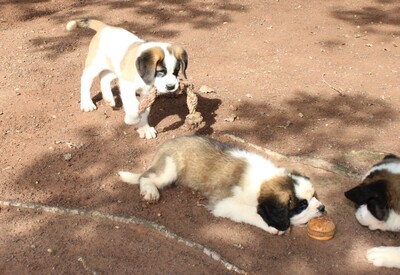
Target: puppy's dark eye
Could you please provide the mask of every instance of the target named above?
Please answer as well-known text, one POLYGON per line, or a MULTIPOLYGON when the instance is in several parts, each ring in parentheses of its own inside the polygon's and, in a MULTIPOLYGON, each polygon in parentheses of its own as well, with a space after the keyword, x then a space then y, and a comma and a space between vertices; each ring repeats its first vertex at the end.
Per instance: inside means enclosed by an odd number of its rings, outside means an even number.
POLYGON ((166 74, 166 70, 157 70, 155 74, 156 77, 164 77, 166 74))
POLYGON ((308 201, 306 200, 300 200, 299 202, 298 200, 297 207, 300 211, 305 210, 308 206, 308 201))

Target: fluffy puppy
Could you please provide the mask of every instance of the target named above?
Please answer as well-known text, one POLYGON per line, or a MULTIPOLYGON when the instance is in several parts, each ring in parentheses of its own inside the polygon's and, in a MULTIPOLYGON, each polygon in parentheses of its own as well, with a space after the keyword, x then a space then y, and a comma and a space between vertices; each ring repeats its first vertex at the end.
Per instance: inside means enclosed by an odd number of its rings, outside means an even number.
POLYGON ((110 85, 111 80, 118 79, 121 98, 125 112, 125 124, 136 125, 140 138, 156 138, 156 130, 148 125, 149 106, 142 115, 138 113, 139 102, 136 97, 137 92, 142 100, 154 85, 160 93, 175 92, 179 86, 178 74, 180 70, 186 79, 186 69, 188 65, 188 58, 187 53, 183 48, 166 43, 156 42, 146 42, 135 35, 121 28, 110 26, 96 20, 85 19, 83 20, 73 20, 67 23, 67 30, 72 30, 76 28, 90 28, 97 32, 91 40, 81 80, 81 111, 88 112, 95 110, 96 106, 91 99, 90 90, 94 78, 99 75, 102 94, 105 101, 115 107, 115 103, 110 85))
MULTIPOLYGON (((368 226, 370 230, 396 231, 400 231, 400 159, 394 155, 388 155, 383 160, 372 167, 366 174, 363 179, 361 184, 344 193, 345 196, 357 205, 357 210, 355 215, 360 224, 364 226, 368 226)), ((367 259, 376 266, 393 267, 400 268, 400 247, 388 247, 383 246, 370 249, 367 253, 367 259)))
POLYGON ((279 234, 288 229, 290 225, 304 225, 312 218, 319 216, 325 211, 324 205, 316 198, 314 189, 309 179, 298 174, 288 172, 283 168, 277 167, 269 160, 257 154, 233 148, 225 144, 209 138, 197 136, 185 136, 168 140, 160 146, 153 159, 151 167, 141 175, 128 172, 119 172, 122 181, 132 184, 139 184, 141 194, 144 200, 152 202, 158 201, 160 196, 159 190, 173 183, 183 185, 202 192, 208 199, 208 208, 215 216, 228 218, 234 221, 246 223, 256 226, 272 234, 279 234))

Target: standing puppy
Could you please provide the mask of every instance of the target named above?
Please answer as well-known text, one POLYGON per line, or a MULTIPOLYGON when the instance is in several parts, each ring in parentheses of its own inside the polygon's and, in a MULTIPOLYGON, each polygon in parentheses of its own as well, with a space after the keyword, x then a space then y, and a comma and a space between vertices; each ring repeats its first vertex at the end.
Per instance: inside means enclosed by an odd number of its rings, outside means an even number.
MULTIPOLYGON (((372 230, 395 231, 400 231, 400 159, 394 155, 388 155, 380 162, 372 167, 366 174, 363 179, 361 184, 346 192, 345 196, 357 205, 356 217, 360 224, 367 226, 372 230)), ((400 269, 400 247, 388 247, 383 246, 370 249, 367 253, 367 259, 376 266, 395 267, 400 269)))
POLYGON ((96 20, 84 19, 86 20, 73 20, 67 23, 67 30, 72 30, 78 27, 92 29, 97 32, 91 41, 87 58, 81 80, 81 110, 87 112, 94 111, 96 107, 91 98, 90 91, 93 80, 96 76, 100 76, 101 89, 104 100, 114 107, 115 103, 109 82, 117 78, 119 82, 119 87, 125 113, 125 124, 136 125, 140 138, 156 138, 156 130, 148 125, 149 106, 142 115, 138 113, 139 102, 136 97, 137 92, 142 100, 154 85, 160 93, 175 92, 179 86, 178 74, 180 70, 185 78, 188 61, 187 53, 183 48, 166 43, 156 42, 146 42, 135 35, 121 28, 113 27, 96 20))
POLYGON ((269 160, 259 155, 230 147, 227 145, 212 139, 198 136, 187 136, 168 140, 159 148, 153 159, 151 167, 141 175, 128 172, 120 172, 121 179, 128 183, 140 185, 140 191, 144 200, 154 202, 160 198, 159 190, 173 183, 180 184, 202 192, 209 200, 208 208, 215 216, 228 218, 234 221, 246 223, 256 226, 272 234, 278 234, 288 229, 290 225, 304 225, 312 218, 321 215, 325 209, 322 203, 316 198, 313 186, 308 178, 300 175, 287 172, 284 168, 277 167, 269 160))

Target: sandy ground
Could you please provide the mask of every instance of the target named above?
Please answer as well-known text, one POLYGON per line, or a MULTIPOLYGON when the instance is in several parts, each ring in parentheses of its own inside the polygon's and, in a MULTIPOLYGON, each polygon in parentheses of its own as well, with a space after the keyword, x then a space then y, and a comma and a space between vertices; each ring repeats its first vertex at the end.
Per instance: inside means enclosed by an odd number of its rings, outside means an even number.
MULTIPOLYGON (((112 1, 22 0, 0 2, 0 151, 0 201, 15 200, 64 208, 73 208, 97 211, 125 217, 132 216, 156 222, 182 237, 211 249, 239 268, 252 274, 397 274, 394 270, 374 267, 364 258, 367 248, 382 245, 400 245, 398 233, 372 232, 358 224, 354 217, 354 207, 344 199, 343 192, 358 183, 357 176, 344 175, 343 171, 320 166, 322 160, 344 167, 353 174, 361 174, 388 152, 400 154, 399 86, 400 34, 399 2, 394 0, 296 1, 210 1, 206 0, 180 1, 112 1), (204 201, 202 195, 181 187, 164 190, 159 204, 151 205, 141 202, 138 188, 120 182, 116 173, 122 169, 141 171, 147 166, 157 146, 170 137, 193 133, 207 135, 246 149, 257 151, 250 143, 292 157, 278 163, 301 172, 312 178, 318 193, 338 227, 335 238, 327 242, 318 242, 307 237, 305 228, 294 228, 282 236, 272 236, 254 227, 214 217, 203 207, 204 201), (186 112, 185 97, 157 99, 153 107, 149 122, 160 132, 156 140, 141 140, 132 127, 124 124, 121 106, 112 110, 98 95, 99 83, 95 82, 92 91, 97 100, 98 111, 88 113, 79 112, 80 77, 92 30, 67 32, 64 27, 69 20, 88 17, 100 19, 110 24, 123 27, 148 40, 167 41, 182 45, 189 53, 188 78, 197 87, 206 85, 214 89, 215 93, 199 94, 199 111, 203 114, 204 124, 193 131, 184 126, 186 112), (227 133, 247 141, 243 143, 230 139, 227 133), (310 164, 307 157, 320 160, 310 164)), ((0 210, 0 273, 5 274, 201 274, 217 274, 232 273, 220 262, 195 249, 168 237, 149 227, 87 216, 78 216, 1 205, 0 210)))

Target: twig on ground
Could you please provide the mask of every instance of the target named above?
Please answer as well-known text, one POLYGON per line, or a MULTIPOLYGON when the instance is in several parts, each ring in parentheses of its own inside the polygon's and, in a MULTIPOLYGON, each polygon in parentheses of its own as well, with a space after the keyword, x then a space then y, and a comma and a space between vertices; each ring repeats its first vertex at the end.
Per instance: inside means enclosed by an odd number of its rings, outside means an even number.
POLYGON ((322 76, 322 82, 329 86, 329 87, 335 91, 341 95, 339 96, 345 96, 344 92, 341 89, 337 88, 336 88, 329 83, 325 80, 325 73, 323 73, 322 76))
POLYGON ((80 216, 90 217, 130 224, 141 225, 162 235, 165 237, 172 239, 189 247, 199 251, 216 261, 222 264, 226 269, 242 274, 247 274, 247 273, 224 258, 218 253, 198 243, 180 236, 173 232, 163 225, 139 217, 131 216, 120 216, 98 211, 74 208, 56 207, 35 203, 31 203, 15 200, 0 200, 0 205, 29 209, 40 210, 46 212, 65 215, 80 216))
POLYGON ((231 134, 224 134, 224 136, 230 139, 247 145, 260 151, 265 153, 266 155, 274 158, 278 160, 288 160, 288 161, 301 163, 312 167, 330 172, 335 173, 341 174, 353 178, 359 178, 360 176, 359 174, 352 170, 347 167, 336 164, 331 163, 321 159, 309 157, 287 156, 281 154, 268 149, 248 142, 243 139, 238 137, 231 134))

